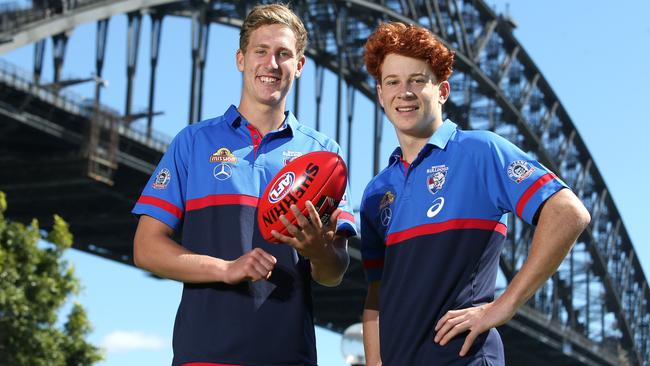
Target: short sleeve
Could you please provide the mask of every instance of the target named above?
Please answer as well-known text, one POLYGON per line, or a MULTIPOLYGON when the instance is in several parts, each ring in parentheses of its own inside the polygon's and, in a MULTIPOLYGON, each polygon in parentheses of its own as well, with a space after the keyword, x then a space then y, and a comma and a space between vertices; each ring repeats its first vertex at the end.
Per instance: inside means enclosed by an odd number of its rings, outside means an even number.
POLYGON ((552 195, 563 188, 567 188, 566 184, 542 164, 505 139, 493 133, 488 133, 487 140, 489 148, 487 152, 482 151, 479 158, 485 172, 486 188, 491 201, 498 209, 504 212, 513 212, 529 224, 533 224, 534 216, 541 205, 552 195))
POLYGON ((368 282, 375 282, 381 280, 383 270, 385 253, 385 243, 384 238, 378 233, 376 220, 372 220, 375 215, 371 211, 371 207, 378 207, 380 201, 365 193, 361 203, 360 215, 361 223, 361 250, 362 262, 367 278, 368 282))
MULTIPOLYGON (((353 211, 351 203, 350 189, 349 180, 346 185, 346 189, 343 197, 338 206, 342 211, 338 219, 336 232, 341 235, 348 236, 355 236, 358 234, 355 217, 353 211)), ((332 145, 329 150, 336 153, 342 157, 341 150, 337 143, 332 141, 332 145)))
POLYGON ((184 215, 187 180, 187 163, 189 156, 190 136, 187 127, 177 135, 169 146, 142 192, 132 211, 135 216, 148 215, 164 223, 175 230, 179 227, 184 215))

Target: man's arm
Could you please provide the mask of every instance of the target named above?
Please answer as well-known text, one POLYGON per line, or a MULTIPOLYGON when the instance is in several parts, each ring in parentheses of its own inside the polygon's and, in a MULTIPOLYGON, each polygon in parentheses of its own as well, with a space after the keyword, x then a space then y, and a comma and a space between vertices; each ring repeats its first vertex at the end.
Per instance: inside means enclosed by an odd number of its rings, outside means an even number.
POLYGON ((293 247, 303 256, 310 260, 312 278, 317 282, 325 286, 335 286, 340 283, 349 264, 349 256, 347 250, 347 237, 335 234, 337 220, 342 211, 338 209, 332 214, 327 225, 323 225, 319 215, 312 203, 307 200, 306 205, 310 219, 308 220, 298 209, 294 204, 290 208, 297 220, 298 228, 283 215, 279 218, 293 237, 283 235, 273 230, 272 235, 277 239, 293 247))
POLYGON ((233 284, 248 280, 268 279, 276 262, 276 258, 258 248, 247 253, 233 261, 227 261, 219 258, 197 254, 184 248, 172 239, 173 231, 170 227, 158 220, 146 215, 141 215, 134 239, 134 261, 137 266, 160 276, 188 283, 198 283, 221 282, 233 284))
POLYGON ((529 255, 521 269, 513 279, 501 296, 493 302, 476 307, 449 311, 437 322, 435 329, 436 333, 434 341, 443 346, 455 336, 469 330, 468 334, 460 352, 461 357, 465 355, 478 335, 492 328, 503 324, 513 317, 517 309, 529 299, 535 292, 556 270, 569 251, 580 234, 590 222, 590 215, 578 198, 569 189, 562 189, 548 199, 541 210, 537 226, 535 230, 529 255))
POLYGON ((363 314, 363 337, 365 356, 367 366, 378 366, 382 365, 380 353, 379 332, 379 296, 380 282, 378 281, 369 283, 363 314))

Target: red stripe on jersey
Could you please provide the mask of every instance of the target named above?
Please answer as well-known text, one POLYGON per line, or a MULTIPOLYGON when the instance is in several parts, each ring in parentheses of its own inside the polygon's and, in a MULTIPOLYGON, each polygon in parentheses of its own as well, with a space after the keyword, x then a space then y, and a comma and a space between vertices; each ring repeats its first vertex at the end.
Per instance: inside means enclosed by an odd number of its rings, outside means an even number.
POLYGON ((530 199, 543 185, 557 177, 552 173, 547 173, 541 177, 530 186, 524 193, 519 200, 516 206, 516 212, 517 216, 522 217, 524 208, 530 199))
POLYGON ((389 234, 386 241, 386 245, 391 245, 419 236, 441 233, 445 231, 463 229, 469 229, 490 230, 498 232, 505 236, 507 231, 507 227, 498 221, 478 219, 453 219, 441 223, 425 224, 395 233, 389 234))
POLYGON ((243 365, 231 364, 216 363, 202 362, 193 362, 191 363, 187 363, 180 365, 183 366, 241 366, 243 365))
POLYGON ((363 266, 365 269, 382 268, 384 265, 384 258, 377 258, 379 259, 364 260, 363 262, 363 266))
POLYGON ((344 220, 351 221, 349 222, 355 223, 355 217, 351 213, 344 211, 343 211, 339 214, 338 218, 344 220))
POLYGON ((188 200, 186 206, 187 211, 196 210, 211 206, 230 205, 243 205, 256 207, 258 203, 258 198, 253 196, 233 194, 223 194, 221 195, 211 195, 196 199, 188 200))
POLYGON ((143 195, 138 199, 137 203, 142 204, 146 204, 155 206, 160 208, 170 213, 179 219, 183 218, 183 210, 172 204, 162 199, 156 197, 143 195))

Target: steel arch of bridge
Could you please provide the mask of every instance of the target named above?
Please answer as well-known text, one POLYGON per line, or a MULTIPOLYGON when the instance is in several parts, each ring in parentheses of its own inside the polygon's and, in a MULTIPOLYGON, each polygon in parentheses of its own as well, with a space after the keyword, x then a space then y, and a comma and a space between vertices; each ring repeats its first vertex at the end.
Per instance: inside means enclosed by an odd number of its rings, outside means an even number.
MULTIPOLYGON (((510 19, 496 14, 481 0, 442 0, 438 1, 400 0, 374 2, 361 0, 331 1, 302 0, 293 2, 310 32, 310 44, 307 54, 318 64, 339 75, 338 97, 340 102, 342 82, 374 101, 374 82, 362 69, 362 45, 379 21, 394 20, 424 25, 441 37, 457 54, 456 70, 450 81, 453 91, 446 113, 465 128, 493 130, 531 153, 565 180, 581 198, 592 215, 592 222, 558 271, 526 305, 514 322, 529 330, 537 326, 544 332, 557 333, 562 342, 554 344, 586 364, 616 364, 648 365, 650 357, 650 296, 646 280, 628 234, 606 186, 585 145, 566 111, 530 57, 512 34, 513 23, 510 19)), ((202 56, 205 52, 208 25, 212 22, 238 26, 253 1, 179 1, 163 0, 117 1, 91 0, 56 2, 69 6, 53 7, 52 2, 42 1, 46 6, 38 10, 24 11, 0 28, 0 53, 50 37, 64 37, 66 31, 86 22, 103 20, 115 14, 128 13, 138 18, 144 9, 153 17, 172 15, 191 17, 196 29, 196 50, 193 69, 193 95, 190 110, 190 121, 201 115, 202 56)), ((533 228, 516 219, 511 219, 508 240, 501 258, 501 269, 509 281, 514 276, 527 256, 533 228)), ((375 118, 375 172, 378 166, 378 147, 381 140, 379 111, 375 118)), ((342 122, 337 119, 337 137, 342 122)), ((131 52, 137 52, 137 46, 130 45, 131 52)))

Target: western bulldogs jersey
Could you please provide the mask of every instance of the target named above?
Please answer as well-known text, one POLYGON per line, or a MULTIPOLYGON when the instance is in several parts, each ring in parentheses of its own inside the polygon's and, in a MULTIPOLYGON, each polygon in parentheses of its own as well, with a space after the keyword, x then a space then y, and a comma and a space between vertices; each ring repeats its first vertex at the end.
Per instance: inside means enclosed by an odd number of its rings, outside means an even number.
MULTIPOLYGON (((287 112, 285 121, 281 128, 262 137, 232 106, 222 116, 186 127, 173 140, 148 183, 133 210, 134 215, 149 215, 176 230, 183 228, 181 245, 194 252, 233 261, 258 246, 278 259, 270 279, 231 285, 220 283, 185 284, 175 322, 173 342, 174 356, 173 365, 316 365, 315 337, 312 317, 310 263, 288 245, 269 243, 263 240, 257 226, 256 213, 258 199, 278 171, 293 158, 312 151, 326 150, 339 153, 340 149, 333 140, 297 122, 294 116, 287 112)), ((337 232, 353 236, 356 232, 354 221, 348 198, 344 198, 340 206, 344 212, 339 216, 337 232)))
POLYGON ((363 264, 369 281, 380 281, 380 348, 383 365, 500 365, 504 363, 503 346, 495 328, 479 336, 468 354, 462 358, 458 356, 466 334, 456 337, 443 347, 433 342, 435 324, 447 311, 475 306, 493 301, 500 254, 506 236, 507 212, 513 212, 531 224, 538 209, 546 199, 566 185, 544 167, 508 141, 489 131, 460 131, 453 122, 446 120, 430 139, 410 165, 401 163, 401 151, 398 147, 392 155, 388 166, 371 181, 365 190, 361 206, 361 232, 363 264))

